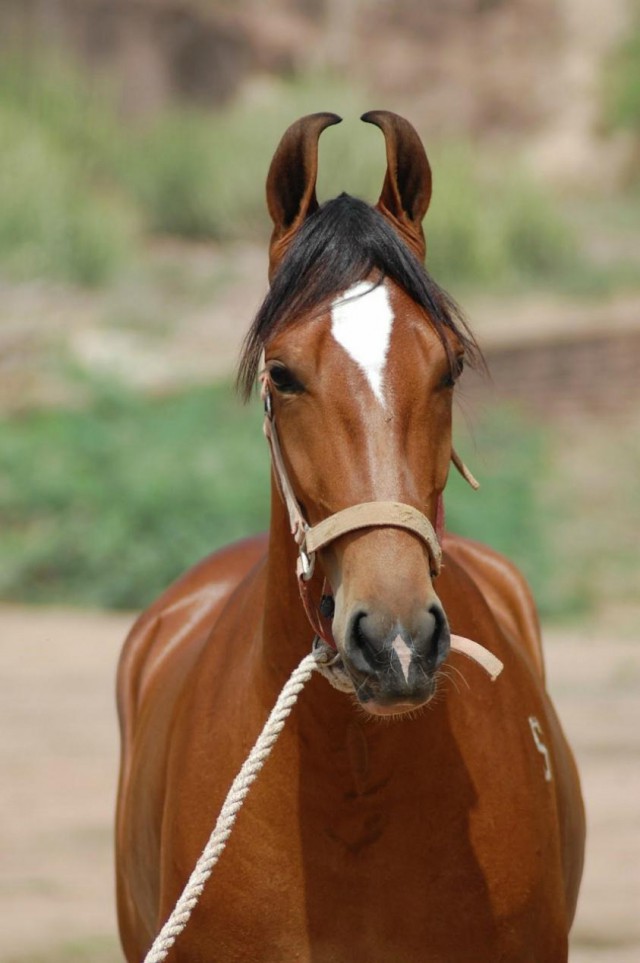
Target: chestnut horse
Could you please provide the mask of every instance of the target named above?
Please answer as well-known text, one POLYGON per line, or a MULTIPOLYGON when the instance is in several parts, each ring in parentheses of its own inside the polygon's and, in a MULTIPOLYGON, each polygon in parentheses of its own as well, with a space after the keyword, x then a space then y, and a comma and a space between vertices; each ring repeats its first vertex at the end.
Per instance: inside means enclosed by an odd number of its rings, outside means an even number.
POLYGON ((345 695, 317 675, 308 683, 238 818, 232 837, 187 926, 169 954, 173 963, 497 963, 560 963, 566 961, 583 862, 584 816, 577 770, 546 690, 536 611, 524 580, 509 561, 483 546, 443 532, 442 496, 453 452, 451 424, 454 383, 475 346, 454 305, 423 268, 425 245, 421 224, 431 197, 431 174, 425 151, 411 124, 394 114, 380 110, 363 116, 385 134, 388 169, 376 208, 344 194, 319 206, 315 194, 318 135, 341 118, 329 113, 306 116, 286 131, 272 162, 267 183, 268 208, 274 224, 270 250, 270 289, 245 343, 239 382, 249 395, 264 351, 263 388, 269 424, 277 434, 282 468, 273 475, 269 535, 235 544, 203 560, 164 593, 138 621, 125 644, 117 681, 123 752, 117 818, 117 887, 121 937, 128 962, 140 961, 169 914, 211 832, 225 795, 293 668, 310 648, 316 623, 323 623, 353 692, 345 695), (348 527, 318 549, 315 569, 292 535, 289 511, 300 513, 303 531, 349 508, 371 504, 383 514, 364 528, 348 527), (504 671, 496 683, 449 648, 452 632, 479 642, 503 661, 504 671), (406 526, 384 508, 392 502, 414 520, 406 526))

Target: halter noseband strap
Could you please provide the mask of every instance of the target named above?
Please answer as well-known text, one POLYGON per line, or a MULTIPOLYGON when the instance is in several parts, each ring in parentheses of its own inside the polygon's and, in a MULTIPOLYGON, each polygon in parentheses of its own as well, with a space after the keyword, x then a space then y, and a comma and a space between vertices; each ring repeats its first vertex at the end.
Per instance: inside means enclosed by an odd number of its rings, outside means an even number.
POLYGON ((333 514, 307 530, 304 543, 307 551, 312 554, 339 537, 351 531, 371 527, 389 526, 402 528, 411 531, 422 539, 426 544, 437 574, 441 566, 442 551, 435 530, 425 515, 412 506, 402 503, 390 501, 374 501, 355 505, 333 514))

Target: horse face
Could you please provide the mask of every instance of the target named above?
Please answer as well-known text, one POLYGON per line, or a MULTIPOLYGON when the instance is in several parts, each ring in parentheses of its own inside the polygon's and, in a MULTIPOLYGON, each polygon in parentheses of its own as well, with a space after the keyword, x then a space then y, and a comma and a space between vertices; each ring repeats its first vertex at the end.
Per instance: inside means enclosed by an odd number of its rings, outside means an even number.
MULTIPOLYGON (((366 502, 397 501, 418 508, 436 527, 451 454, 451 413, 453 378, 464 343, 472 347, 461 326, 455 324, 450 302, 423 270, 425 239, 421 224, 431 198, 431 169, 419 136, 408 122, 392 112, 371 111, 361 119, 380 128, 385 138, 387 169, 376 209, 344 194, 319 207, 316 192, 319 135, 341 119, 325 112, 301 118, 285 132, 272 161, 267 180, 267 202, 273 225, 270 253, 271 289, 255 319, 241 361, 240 381, 247 394, 254 379, 261 347, 265 349, 274 414, 286 468, 307 521, 313 525, 340 510, 366 502)), ((333 635, 362 705, 374 714, 400 713, 428 701, 434 691, 435 675, 449 648, 448 624, 432 583, 433 558, 417 535, 385 524, 344 534, 319 552, 335 598, 333 635)))
MULTIPOLYGON (((425 313, 394 282, 363 281, 337 297, 314 321, 294 325, 273 338, 266 348, 266 363, 274 389, 273 405, 284 457, 302 509, 311 525, 344 508, 364 502, 397 501, 412 505, 428 516, 435 528, 451 454, 451 413, 454 376, 461 367, 461 348, 453 334, 446 349, 425 313)), ((449 625, 432 583, 432 562, 425 544, 410 532, 391 527, 365 529, 344 535, 321 551, 321 561, 335 597, 333 635, 361 704, 372 714, 398 714, 425 703, 434 694, 436 674, 449 649, 449 625)))

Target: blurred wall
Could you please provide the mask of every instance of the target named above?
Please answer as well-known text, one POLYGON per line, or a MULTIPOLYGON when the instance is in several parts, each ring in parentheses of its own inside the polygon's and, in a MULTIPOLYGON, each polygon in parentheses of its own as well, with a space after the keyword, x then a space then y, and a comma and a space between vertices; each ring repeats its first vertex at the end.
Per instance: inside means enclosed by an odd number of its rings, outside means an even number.
POLYGON ((593 62, 624 28, 630 0, 479 0, 270 0, 269 4, 257 0, 1 0, 0 5, 0 38, 27 51, 53 42, 73 50, 93 68, 108 69, 122 80, 129 111, 150 111, 174 96, 215 104, 231 97, 250 73, 261 71, 282 73, 309 68, 334 68, 370 85, 397 103, 412 102, 414 116, 428 116, 433 131, 530 130, 551 124, 593 72, 593 62))
POLYGON ((123 114, 135 116, 154 112, 176 99, 214 106, 233 99, 251 79, 315 70, 338 72, 351 83, 364 85, 381 106, 393 107, 436 136, 480 135, 515 138, 526 143, 533 163, 545 175, 571 183, 577 177, 591 185, 614 183, 626 160, 625 145, 602 142, 600 102, 603 70, 609 54, 627 28, 634 0, 445 0, 216 0, 0 0, 0 49, 17 48, 28 58, 38 55, 44 44, 72 52, 94 71, 104 74, 119 88, 123 114))
POLYGON ((0 33, 5 51, 10 49, 28 60, 39 55, 42 49, 51 48, 72 53, 92 71, 107 76, 119 88, 124 111, 129 114, 153 112, 171 100, 184 99, 215 106, 233 97, 251 67, 252 49, 244 30, 221 10, 179 0, 3 0, 0 4, 0 33))

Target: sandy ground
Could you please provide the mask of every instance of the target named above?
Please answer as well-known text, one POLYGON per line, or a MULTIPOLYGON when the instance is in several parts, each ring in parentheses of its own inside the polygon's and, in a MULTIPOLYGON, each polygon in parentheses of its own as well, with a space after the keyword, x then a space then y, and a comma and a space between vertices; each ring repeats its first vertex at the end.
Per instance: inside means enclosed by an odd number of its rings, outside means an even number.
MULTIPOLYGON (((131 619, 124 616, 0 607, 0 853, 0 961, 86 961, 110 963, 120 960, 114 917, 111 827, 117 764, 117 734, 112 680, 118 651, 131 619)), ((572 963, 637 963, 640 956, 640 644, 631 637, 609 640, 603 632, 593 637, 575 632, 548 632, 547 651, 551 688, 579 760, 589 815, 588 857, 579 913, 573 936, 572 963)))

